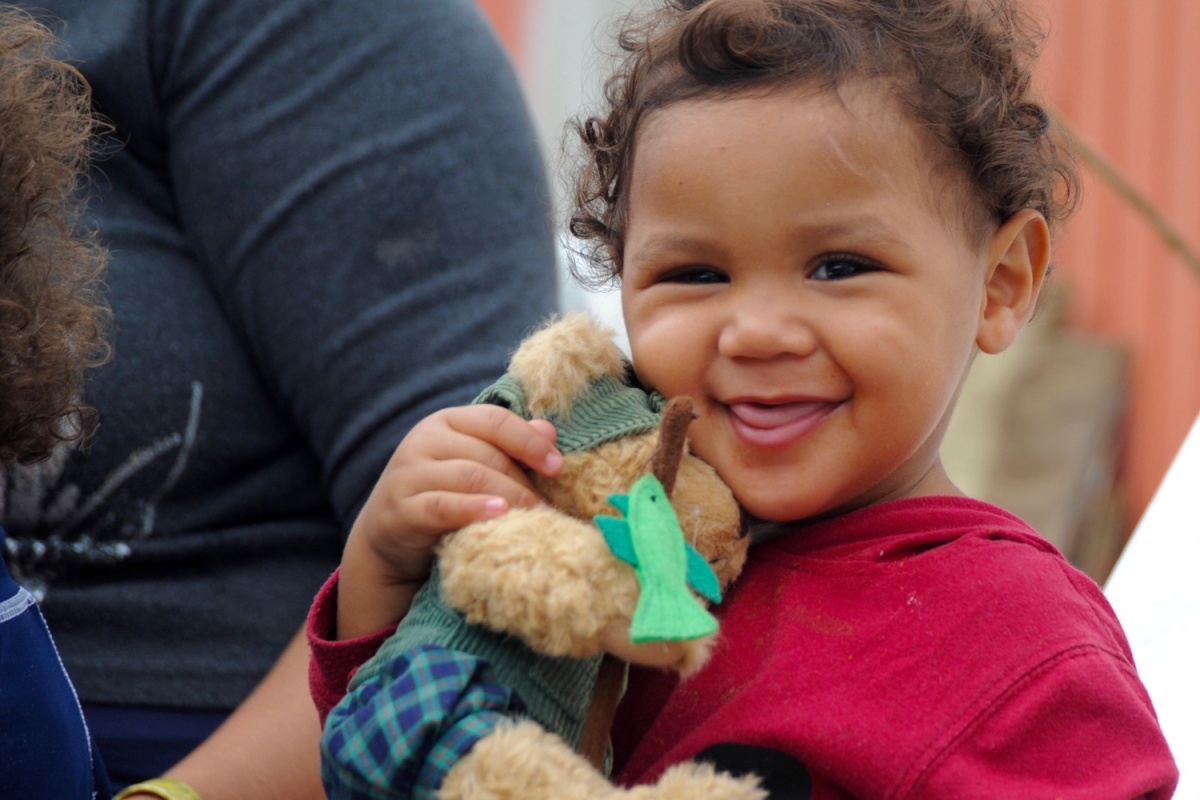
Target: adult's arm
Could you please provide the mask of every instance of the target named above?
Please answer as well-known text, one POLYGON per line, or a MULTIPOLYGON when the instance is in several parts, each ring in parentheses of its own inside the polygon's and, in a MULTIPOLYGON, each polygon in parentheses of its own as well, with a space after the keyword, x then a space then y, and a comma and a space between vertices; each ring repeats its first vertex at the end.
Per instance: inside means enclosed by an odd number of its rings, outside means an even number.
MULTIPOLYGON (((308 648, 302 631, 293 638, 275 666, 254 691, 204 743, 167 772, 166 776, 185 782, 197 791, 204 800, 220 800, 224 798, 321 800, 325 797, 320 780, 318 749, 321 732, 316 710, 307 699, 308 648)), ((149 799, 150 795, 137 794, 132 797, 149 799)))
POLYGON ((553 249, 542 164, 513 72, 473 0, 417 0, 410 2, 327 3, 322 0, 182 0, 173 5, 179 16, 154 27, 177 32, 163 69, 171 174, 181 220, 211 277, 216 293, 281 411, 290 415, 321 461, 331 500, 345 532, 404 433, 431 411, 467 401, 502 372, 509 352, 530 326, 554 307, 553 249))
MULTIPOLYGON (((316 454, 344 533, 397 443, 416 420, 438 408, 464 402, 502 370, 508 349, 553 303, 552 249, 540 160, 511 69, 471 0, 341 3, 318 0, 262 0, 232 4, 213 0, 152 4, 153 31, 162 32, 154 65, 162 99, 177 212, 224 308, 282 413, 289 415, 316 454)), ((307 659, 302 636, 296 637, 257 690, 214 735, 169 773, 193 785, 205 799, 319 797, 317 715, 307 690, 307 659)))

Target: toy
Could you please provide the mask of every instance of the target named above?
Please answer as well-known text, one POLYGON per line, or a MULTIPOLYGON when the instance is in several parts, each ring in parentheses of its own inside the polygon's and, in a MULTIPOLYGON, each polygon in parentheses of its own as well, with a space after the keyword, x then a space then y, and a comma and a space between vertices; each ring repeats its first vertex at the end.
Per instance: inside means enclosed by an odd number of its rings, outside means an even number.
MULTIPOLYGON (((596 798, 620 792, 604 778, 608 730, 625 674, 621 659, 691 673, 703 666, 717 624, 687 586, 715 601, 741 570, 749 544, 735 500, 713 470, 686 451, 686 428, 691 419, 690 400, 670 404, 641 390, 608 332, 584 315, 569 315, 530 336, 513 356, 508 374, 477 400, 504 405, 522 416, 554 421, 565 463, 557 477, 532 476, 535 487, 554 507, 511 510, 499 518, 471 525, 444 538, 433 576, 394 635, 355 676, 346 699, 330 716, 323 742, 323 770, 331 797, 432 797, 436 797, 596 798), (386 739, 396 773, 367 775, 352 762, 363 737, 345 733, 373 716, 382 722, 375 730, 386 739), (436 703, 413 698, 435 691, 446 710, 429 711, 436 703), (337 787, 372 785, 372 793, 338 793, 337 787)), ((633 790, 632 797, 762 798, 752 778, 734 779, 700 763, 672 768, 655 786, 633 790)))

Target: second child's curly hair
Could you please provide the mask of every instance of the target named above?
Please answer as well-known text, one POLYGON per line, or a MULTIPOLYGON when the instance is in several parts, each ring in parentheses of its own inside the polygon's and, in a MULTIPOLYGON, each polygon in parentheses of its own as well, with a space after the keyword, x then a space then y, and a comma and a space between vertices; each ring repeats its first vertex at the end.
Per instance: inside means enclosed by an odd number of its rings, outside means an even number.
POLYGON ((97 122, 90 109, 90 91, 84 79, 74 68, 53 57, 57 42, 52 32, 25 12, 10 6, 0 6, 0 462, 31 462, 46 458, 57 443, 82 438, 93 426, 94 412, 79 403, 85 370, 104 361, 108 353, 103 334, 107 313, 99 293, 99 278, 106 260, 94 237, 78 233, 84 170, 95 138, 97 122))
POLYGON ((881 78, 891 81, 902 109, 951 155, 952 163, 966 176, 977 201, 978 233, 1026 207, 1041 211, 1053 231, 1073 210, 1080 187, 1074 161, 1051 130, 1049 115, 1031 90, 1031 69, 1041 35, 1015 0, 660 0, 656 10, 627 20, 617 39, 623 53, 615 74, 605 83, 602 106, 597 114, 573 123, 583 146, 585 163, 575 182, 570 232, 584 244, 585 265, 572 264, 576 277, 585 284, 603 285, 621 275, 630 171, 637 134, 649 113, 690 99, 723 97, 790 86, 832 90, 852 79, 881 78))

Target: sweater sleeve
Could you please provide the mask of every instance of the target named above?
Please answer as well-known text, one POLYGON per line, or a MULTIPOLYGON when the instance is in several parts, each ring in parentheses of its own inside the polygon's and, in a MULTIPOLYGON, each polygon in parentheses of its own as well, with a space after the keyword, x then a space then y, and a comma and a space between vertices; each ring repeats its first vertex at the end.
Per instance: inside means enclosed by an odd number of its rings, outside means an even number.
POLYGON ((1026 796, 1128 800, 1138 798, 1165 800, 1172 795, 1179 773, 1157 721, 1150 700, 1130 664, 1115 655, 1095 648, 1081 647, 1058 654, 1024 676, 937 753, 904 797, 1009 797, 1026 796))
POLYGON ((230 323, 241 338, 268 393, 295 424, 321 463, 322 476, 345 531, 398 441, 417 420, 442 407, 466 403, 502 371, 508 352, 528 327, 554 308, 554 258, 542 161, 513 71, 473 0, 343 3, 315 0, 181 0, 150 4, 153 66, 163 110, 169 176, 180 222, 230 323))
POLYGON ((307 623, 307 636, 311 651, 309 674, 310 691, 323 727, 329 712, 346 696, 348 684, 360 666, 370 659, 395 630, 395 625, 370 635, 351 640, 339 641, 335 639, 339 569, 330 577, 317 596, 310 611, 307 623))

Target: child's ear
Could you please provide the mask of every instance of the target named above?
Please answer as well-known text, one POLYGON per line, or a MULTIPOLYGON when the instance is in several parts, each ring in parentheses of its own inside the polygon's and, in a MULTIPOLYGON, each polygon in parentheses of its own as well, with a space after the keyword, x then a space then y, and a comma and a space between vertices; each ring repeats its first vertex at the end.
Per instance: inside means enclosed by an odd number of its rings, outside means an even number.
POLYGON ((1001 353, 1014 341, 1033 313, 1047 271, 1050 249, 1049 230, 1043 215, 1036 210, 1027 208, 1016 213, 997 230, 990 245, 984 278, 985 290, 976 342, 981 351, 991 354, 1001 353))

